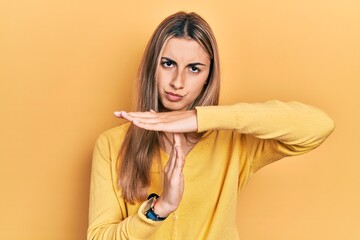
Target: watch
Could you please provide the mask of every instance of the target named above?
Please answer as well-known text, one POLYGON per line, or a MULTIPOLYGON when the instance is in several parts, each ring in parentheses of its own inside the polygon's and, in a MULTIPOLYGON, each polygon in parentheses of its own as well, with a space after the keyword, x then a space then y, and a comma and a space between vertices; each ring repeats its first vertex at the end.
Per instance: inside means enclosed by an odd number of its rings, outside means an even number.
POLYGON ((164 217, 164 218, 157 215, 154 211, 154 207, 156 203, 156 202, 159 197, 157 194, 153 193, 148 196, 148 201, 144 208, 145 209, 144 213, 146 217, 146 218, 150 219, 154 221, 162 221, 166 219, 166 217, 164 217))

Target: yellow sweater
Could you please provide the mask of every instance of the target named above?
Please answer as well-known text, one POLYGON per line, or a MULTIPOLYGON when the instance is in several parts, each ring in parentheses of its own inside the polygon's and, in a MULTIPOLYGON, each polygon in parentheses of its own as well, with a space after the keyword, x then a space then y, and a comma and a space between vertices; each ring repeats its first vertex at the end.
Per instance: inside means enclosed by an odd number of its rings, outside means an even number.
MULTIPOLYGON (((91 178, 88 240, 118 240, 122 239, 141 240, 162 240, 171 239, 194 240, 216 240, 220 239, 229 240, 239 239, 236 227, 237 194, 255 172, 263 166, 287 156, 292 156, 305 153, 319 146, 330 134, 334 128, 334 123, 324 112, 314 107, 297 102, 290 102, 286 103, 274 100, 263 103, 241 103, 229 106, 219 106, 197 107, 198 132, 208 131, 187 155, 184 168, 185 188, 183 197, 178 209, 162 222, 155 222, 146 218, 143 213, 145 204, 141 203, 133 205, 127 204, 123 199, 117 185, 116 159, 129 123, 116 127, 105 132, 98 137, 94 151, 91 178)), ((157 168, 153 167, 151 171, 151 186, 148 192, 161 194, 162 182, 157 168)), ((164 167, 169 156, 160 148, 161 160, 164 167)))

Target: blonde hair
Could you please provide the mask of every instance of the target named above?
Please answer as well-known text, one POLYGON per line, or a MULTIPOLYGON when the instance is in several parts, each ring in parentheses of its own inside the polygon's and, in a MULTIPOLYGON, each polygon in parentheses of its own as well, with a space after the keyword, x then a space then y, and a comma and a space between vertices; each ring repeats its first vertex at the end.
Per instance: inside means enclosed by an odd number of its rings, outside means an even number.
MULTIPOLYGON (((160 61, 161 54, 168 40, 172 37, 193 39, 199 43, 210 57, 210 72, 206 83, 202 91, 192 104, 187 109, 193 109, 197 106, 202 106, 217 105, 219 100, 220 82, 220 73, 219 58, 216 40, 210 27, 204 19, 194 12, 188 13, 181 11, 169 16, 161 22, 152 35, 148 43, 144 53, 139 67, 137 89, 137 102, 136 111, 147 111, 154 110, 157 112, 165 111, 158 96, 156 78, 156 71, 160 61)), ((150 184, 150 169, 156 153, 160 162, 159 152, 161 132, 150 131, 139 128, 134 125, 130 125, 120 150, 117 165, 119 169, 119 186, 126 202, 133 203, 136 201, 143 201, 147 196, 147 189, 150 184)), ((195 138, 200 138, 203 134, 194 134, 195 138)))

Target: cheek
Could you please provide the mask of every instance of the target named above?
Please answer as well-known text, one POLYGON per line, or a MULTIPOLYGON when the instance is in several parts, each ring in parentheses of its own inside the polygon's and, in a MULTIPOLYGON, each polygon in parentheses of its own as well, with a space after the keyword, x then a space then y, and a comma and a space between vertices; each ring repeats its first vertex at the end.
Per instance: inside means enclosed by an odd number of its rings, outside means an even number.
POLYGON ((197 86, 194 86, 194 93, 197 95, 199 95, 202 90, 204 86, 203 82, 202 84, 198 84, 197 86))
POLYGON ((160 70, 158 70, 156 76, 156 80, 155 78, 157 86, 159 89, 162 84, 163 86, 163 78, 164 80, 163 72, 160 70))
POLYGON ((166 82, 170 81, 171 77, 171 73, 169 71, 165 71, 161 69, 159 71, 158 69, 157 75, 156 82, 157 80, 157 85, 162 85, 166 84, 166 82))
POLYGON ((204 86, 206 81, 208 77, 208 73, 204 73, 202 74, 201 74, 193 78, 191 82, 193 83, 192 86, 192 88, 198 92, 200 92, 204 86))

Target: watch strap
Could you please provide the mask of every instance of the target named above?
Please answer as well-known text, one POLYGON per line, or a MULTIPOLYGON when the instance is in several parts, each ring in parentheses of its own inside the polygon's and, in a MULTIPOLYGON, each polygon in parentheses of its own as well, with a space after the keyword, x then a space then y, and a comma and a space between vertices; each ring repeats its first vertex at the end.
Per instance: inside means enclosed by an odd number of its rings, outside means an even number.
POLYGON ((166 219, 166 218, 158 216, 154 211, 154 207, 156 203, 156 202, 159 197, 157 194, 153 193, 149 195, 148 198, 149 201, 152 201, 150 206, 146 209, 144 213, 146 217, 146 218, 150 219, 154 221, 162 221, 166 219))

